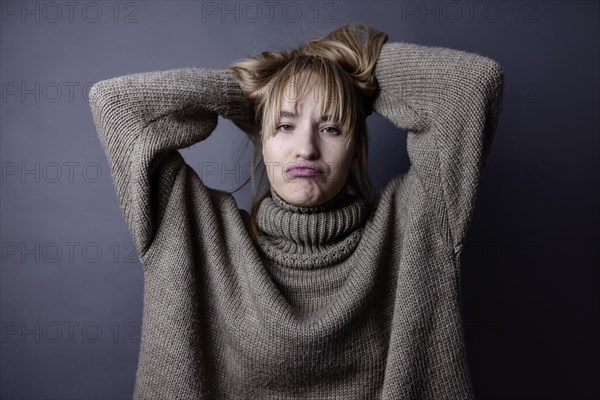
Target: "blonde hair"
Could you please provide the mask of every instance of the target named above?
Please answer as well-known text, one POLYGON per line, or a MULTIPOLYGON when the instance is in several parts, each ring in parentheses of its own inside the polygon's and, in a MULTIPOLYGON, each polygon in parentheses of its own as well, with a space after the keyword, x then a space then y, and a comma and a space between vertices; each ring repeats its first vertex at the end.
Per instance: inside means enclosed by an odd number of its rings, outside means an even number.
MULTIPOLYGON (((368 173, 368 140, 366 124, 366 118, 371 112, 371 105, 378 88, 374 72, 380 51, 387 39, 387 35, 367 25, 346 25, 321 38, 314 39, 290 51, 271 51, 232 63, 229 67, 246 96, 255 104, 257 121, 260 127, 260 133, 248 135, 255 145, 252 160, 252 192, 253 202, 250 221, 251 233, 255 238, 257 234, 256 216, 260 202, 269 195, 269 189, 258 198, 255 176, 255 164, 260 144, 276 133, 276 125, 280 119, 281 101, 284 95, 288 101, 298 104, 310 91, 317 90, 314 94, 320 98, 321 115, 329 114, 332 121, 339 124, 341 134, 347 136, 347 147, 354 138, 357 144, 358 156, 357 167, 350 172, 347 182, 354 194, 365 199, 371 204, 373 200, 370 180, 368 173), (304 72, 309 73, 303 88, 297 88, 297 80, 304 72), (288 96, 290 88, 298 89, 293 99, 288 96), (307 84, 316 81, 316 87, 307 84)), ((263 183, 265 170, 263 169, 259 185, 263 183)))

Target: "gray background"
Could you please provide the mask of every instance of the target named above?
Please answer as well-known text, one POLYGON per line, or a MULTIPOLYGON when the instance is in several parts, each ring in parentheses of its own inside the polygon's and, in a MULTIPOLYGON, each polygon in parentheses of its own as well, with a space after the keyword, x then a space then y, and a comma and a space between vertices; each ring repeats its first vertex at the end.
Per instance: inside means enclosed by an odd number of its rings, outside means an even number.
MULTIPOLYGON (((223 68, 232 61, 260 51, 292 46, 348 23, 370 23, 389 34, 391 40, 454 48, 478 53, 496 59, 504 68, 506 79, 504 106, 488 168, 482 179, 476 208, 463 255, 462 289, 469 360, 477 396, 481 399, 591 399, 598 395, 598 372, 599 88, 598 76, 599 6, 597 1, 489 1, 483 2, 359 1, 253 2, 131 1, 59 2, 3 1, 1 12, 1 245, 1 398, 8 399, 124 399, 132 396, 139 343, 142 308, 142 272, 119 209, 107 164, 95 131, 86 97, 90 83, 123 74, 192 66, 223 68)), ((242 132, 224 120, 208 140, 181 151, 208 186, 230 191, 242 184, 251 151, 242 132)), ((376 114, 369 119, 371 151, 370 172, 377 191, 394 176, 408 170, 404 133, 376 114)), ((250 185, 234 194, 241 208, 250 207, 250 185)))

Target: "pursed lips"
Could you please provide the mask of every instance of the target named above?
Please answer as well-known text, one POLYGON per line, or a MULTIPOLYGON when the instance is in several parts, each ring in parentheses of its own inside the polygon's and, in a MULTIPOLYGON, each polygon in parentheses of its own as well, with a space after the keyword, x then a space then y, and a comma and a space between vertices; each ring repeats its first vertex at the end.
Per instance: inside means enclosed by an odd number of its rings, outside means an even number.
POLYGON ((319 175, 323 173, 321 169, 317 165, 313 164, 305 163, 295 163, 287 167, 286 172, 288 175, 297 176, 303 176, 310 177, 319 175))

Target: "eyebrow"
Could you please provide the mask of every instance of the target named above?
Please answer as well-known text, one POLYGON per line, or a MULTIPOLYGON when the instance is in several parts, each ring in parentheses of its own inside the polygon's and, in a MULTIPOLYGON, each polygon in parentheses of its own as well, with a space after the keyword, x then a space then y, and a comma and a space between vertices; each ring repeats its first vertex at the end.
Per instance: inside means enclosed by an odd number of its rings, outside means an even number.
MULTIPOLYGON (((280 113, 280 117, 283 118, 287 117, 288 118, 296 118, 297 114, 293 112, 284 110, 281 110, 280 113)), ((329 115, 324 115, 321 117, 321 121, 327 121, 331 120, 331 116, 329 115)))
POLYGON ((288 111, 286 111, 282 110, 281 112, 280 110, 280 117, 284 117, 295 118, 296 116, 296 114, 292 112, 288 111))

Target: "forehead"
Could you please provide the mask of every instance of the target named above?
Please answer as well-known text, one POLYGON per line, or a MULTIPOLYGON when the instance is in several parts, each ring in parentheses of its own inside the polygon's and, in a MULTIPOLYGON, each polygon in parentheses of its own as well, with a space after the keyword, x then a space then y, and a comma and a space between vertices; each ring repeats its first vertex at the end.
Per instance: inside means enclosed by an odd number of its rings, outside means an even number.
POLYGON ((319 77, 316 73, 310 73, 306 71, 298 75, 290 77, 283 85, 279 93, 280 99, 280 105, 282 110, 294 111, 299 108, 306 106, 310 108, 314 107, 323 108, 323 102, 326 102, 327 90, 324 80, 319 77))

